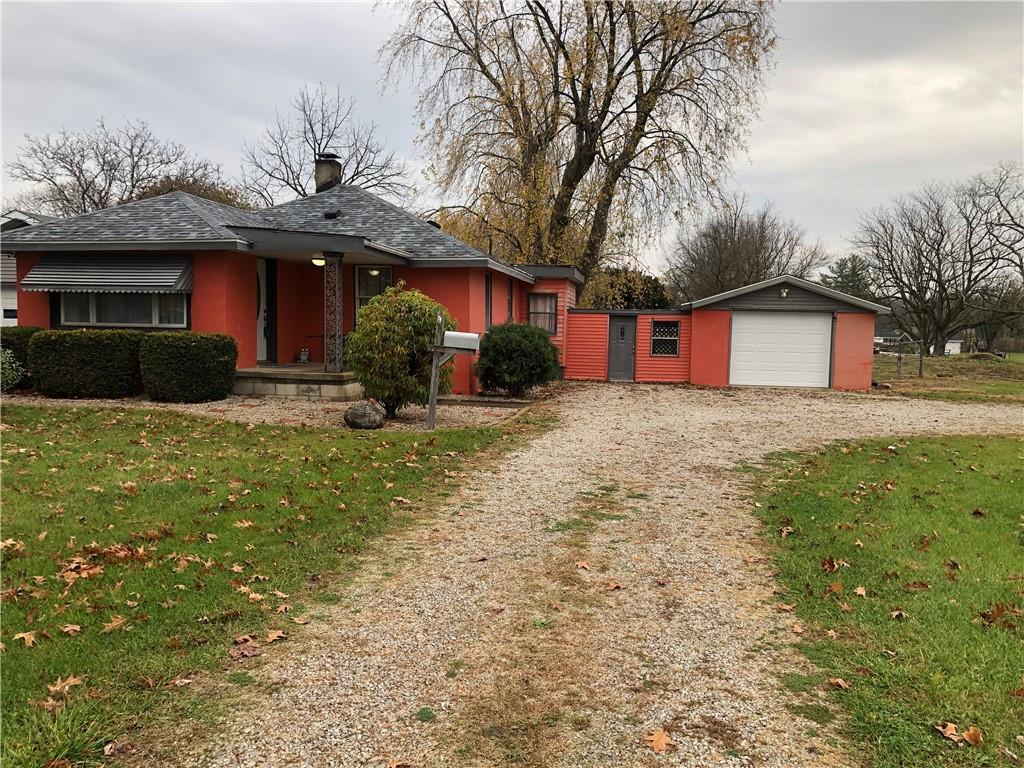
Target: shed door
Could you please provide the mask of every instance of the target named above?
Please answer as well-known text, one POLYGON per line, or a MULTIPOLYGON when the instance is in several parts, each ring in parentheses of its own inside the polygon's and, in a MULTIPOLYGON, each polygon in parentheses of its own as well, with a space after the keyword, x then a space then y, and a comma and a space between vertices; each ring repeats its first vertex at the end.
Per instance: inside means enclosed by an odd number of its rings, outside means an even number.
POLYGON ((829 387, 832 323, 832 313, 733 311, 729 382, 733 385, 792 386, 797 387, 829 387))
POLYGON ((608 373, 608 378, 613 381, 633 381, 634 377, 636 337, 636 318, 629 316, 611 316, 609 322, 608 373))

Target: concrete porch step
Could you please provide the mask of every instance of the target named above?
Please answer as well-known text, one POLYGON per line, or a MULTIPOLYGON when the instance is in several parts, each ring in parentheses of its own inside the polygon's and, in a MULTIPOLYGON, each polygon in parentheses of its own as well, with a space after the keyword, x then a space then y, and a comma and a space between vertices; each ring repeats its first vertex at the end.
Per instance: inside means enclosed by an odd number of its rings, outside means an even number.
POLYGON ((297 364, 237 369, 233 393, 240 395, 260 395, 309 400, 355 401, 363 398, 363 389, 352 372, 329 373, 324 371, 322 364, 297 364))

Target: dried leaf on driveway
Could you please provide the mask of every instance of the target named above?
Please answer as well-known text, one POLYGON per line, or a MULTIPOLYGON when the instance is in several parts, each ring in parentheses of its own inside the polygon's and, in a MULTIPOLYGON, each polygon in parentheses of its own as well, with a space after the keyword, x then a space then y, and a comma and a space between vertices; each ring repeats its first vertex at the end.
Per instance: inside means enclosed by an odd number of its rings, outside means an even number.
POLYGON ((645 737, 645 740, 652 751, 659 754, 665 752, 671 746, 676 745, 669 733, 661 729, 657 729, 645 737))

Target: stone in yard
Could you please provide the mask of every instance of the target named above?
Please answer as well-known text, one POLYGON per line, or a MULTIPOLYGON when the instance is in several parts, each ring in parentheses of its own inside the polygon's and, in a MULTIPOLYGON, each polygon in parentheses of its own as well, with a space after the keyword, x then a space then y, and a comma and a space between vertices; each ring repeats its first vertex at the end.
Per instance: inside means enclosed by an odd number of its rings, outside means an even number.
POLYGON ((344 414, 344 420, 347 426, 353 429, 381 429, 384 425, 385 410, 380 406, 370 402, 359 402, 347 408, 344 414))

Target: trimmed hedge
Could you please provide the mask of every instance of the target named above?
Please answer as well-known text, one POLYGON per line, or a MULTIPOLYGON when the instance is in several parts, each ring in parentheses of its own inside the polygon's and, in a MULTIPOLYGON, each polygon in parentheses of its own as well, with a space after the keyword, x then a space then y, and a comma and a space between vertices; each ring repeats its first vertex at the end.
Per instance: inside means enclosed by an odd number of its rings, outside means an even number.
POLYGON ((188 332, 154 332, 143 335, 140 351, 140 361, 144 390, 151 399, 159 401, 180 402, 199 402, 224 399, 231 391, 234 383, 238 352, 237 342, 232 336, 208 333, 188 332))
POLYGON ((533 325, 509 323, 493 327, 481 338, 476 373, 484 390, 503 390, 513 397, 522 396, 532 387, 552 381, 558 376, 559 368, 558 350, 553 344, 547 331, 533 325))
POLYGON ((0 332, 0 348, 10 350, 13 354, 16 361, 21 367, 25 373, 20 382, 21 386, 29 386, 28 363, 28 353, 31 336, 44 329, 34 326, 6 326, 0 332))
POLYGON ((8 349, 0 349, 0 392, 7 393, 17 385, 23 377, 24 373, 23 367, 17 362, 12 351, 8 349))
POLYGON ((32 335, 29 345, 28 356, 29 368, 36 388, 43 394, 52 397, 87 398, 118 398, 139 394, 142 390, 139 363, 139 346, 144 333, 132 330, 113 330, 82 329, 78 330, 43 330, 32 335))

